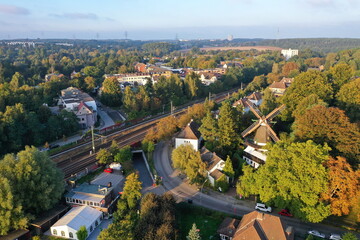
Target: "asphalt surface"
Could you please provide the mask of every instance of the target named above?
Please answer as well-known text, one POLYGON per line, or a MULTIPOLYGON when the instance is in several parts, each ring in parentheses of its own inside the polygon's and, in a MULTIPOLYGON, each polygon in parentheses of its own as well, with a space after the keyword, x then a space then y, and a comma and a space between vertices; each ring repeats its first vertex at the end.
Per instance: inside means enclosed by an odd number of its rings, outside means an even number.
MULTIPOLYGON (((171 161, 169 158, 170 148, 168 143, 162 142, 158 143, 154 152, 155 167, 160 177, 163 177, 163 186, 166 191, 170 191, 177 199, 179 201, 188 201, 188 198, 192 200, 194 204, 215 210, 239 216, 243 216, 243 215, 254 211, 255 202, 252 201, 240 200, 219 193, 219 194, 212 193, 211 196, 200 192, 198 189, 184 182, 184 180, 180 177, 178 172, 173 169, 171 165, 171 161)), ((288 225, 293 227, 297 236, 298 236, 296 239, 303 239, 299 236, 305 236, 309 230, 315 229, 322 233, 325 233, 327 238, 333 233, 342 234, 346 232, 342 229, 322 224, 307 223, 295 218, 286 217, 280 216, 273 212, 272 215, 277 215, 288 225)), ((360 233, 356 235, 360 240, 360 233)))
POLYGON ((136 170, 139 171, 139 178, 142 183, 142 185, 143 189, 147 189, 152 187, 153 182, 149 172, 148 171, 141 153, 134 153, 133 156, 133 165, 136 170))

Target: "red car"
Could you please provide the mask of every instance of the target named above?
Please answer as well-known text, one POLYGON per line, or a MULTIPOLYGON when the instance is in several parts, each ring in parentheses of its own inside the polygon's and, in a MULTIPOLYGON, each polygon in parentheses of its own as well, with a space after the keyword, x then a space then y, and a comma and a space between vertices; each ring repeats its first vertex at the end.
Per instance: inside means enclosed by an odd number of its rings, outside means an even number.
POLYGON ((111 173, 113 172, 113 169, 111 168, 106 168, 104 171, 104 172, 111 173))
POLYGON ((284 216, 293 217, 293 215, 286 209, 282 209, 280 212, 277 213, 284 216))

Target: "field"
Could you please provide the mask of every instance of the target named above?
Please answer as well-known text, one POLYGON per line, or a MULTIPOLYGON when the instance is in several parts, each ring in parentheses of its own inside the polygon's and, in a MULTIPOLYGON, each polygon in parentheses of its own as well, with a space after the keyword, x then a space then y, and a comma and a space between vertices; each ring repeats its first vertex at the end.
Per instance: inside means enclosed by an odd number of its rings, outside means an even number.
POLYGON ((176 205, 176 220, 180 231, 179 235, 181 240, 186 240, 186 237, 194 222, 200 231, 201 238, 204 240, 213 239, 211 240, 220 239, 216 232, 221 223, 225 218, 229 216, 229 215, 215 211, 196 206, 186 203, 180 203, 176 205))

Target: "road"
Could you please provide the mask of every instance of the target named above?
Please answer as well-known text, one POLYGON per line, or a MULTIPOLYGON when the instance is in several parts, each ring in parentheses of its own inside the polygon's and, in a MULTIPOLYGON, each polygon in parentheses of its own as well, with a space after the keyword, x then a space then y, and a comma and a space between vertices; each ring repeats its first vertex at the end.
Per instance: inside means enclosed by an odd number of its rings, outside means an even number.
MULTIPOLYGON (((250 212, 254 211, 255 202, 240 200, 218 193, 219 194, 212 193, 211 196, 200 192, 195 187, 185 183, 181 177, 179 177, 179 173, 172 168, 169 156, 170 150, 169 144, 164 142, 158 143, 154 152, 155 168, 157 169, 159 176, 163 177, 163 186, 166 191, 170 191, 177 199, 179 201, 191 199, 194 204, 215 210, 231 214, 238 216, 242 216, 250 212)), ((299 219, 280 216, 276 214, 272 214, 279 216, 288 226, 293 226, 297 235, 305 235, 308 230, 315 229, 326 234, 327 238, 332 233, 342 234, 346 232, 342 229, 322 224, 307 223, 299 220, 299 219)), ((358 234, 358 238, 360 239, 360 235, 358 234)))
POLYGON ((136 170, 139 171, 139 176, 141 183, 142 181, 142 186, 144 190, 149 188, 152 187, 153 181, 151 177, 145 164, 144 160, 142 156, 142 153, 134 153, 133 156, 133 165, 136 170))

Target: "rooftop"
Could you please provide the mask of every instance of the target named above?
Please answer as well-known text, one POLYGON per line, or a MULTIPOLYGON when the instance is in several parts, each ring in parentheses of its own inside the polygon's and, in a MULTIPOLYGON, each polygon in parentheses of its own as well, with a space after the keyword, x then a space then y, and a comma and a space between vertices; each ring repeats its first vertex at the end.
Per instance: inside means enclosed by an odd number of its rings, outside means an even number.
POLYGON ((108 195, 111 192, 112 188, 113 187, 108 188, 107 186, 99 185, 94 185, 86 183, 84 183, 79 186, 73 189, 72 191, 76 193, 94 194, 104 196, 108 195), (107 190, 104 189, 106 188, 107 190))
POLYGON ((71 210, 55 223, 52 227, 55 227, 67 225, 69 227, 75 230, 78 230, 81 226, 85 225, 87 229, 88 228, 89 228, 94 221, 102 215, 102 212, 93 208, 86 206, 81 206, 79 207, 75 207, 71 209, 71 210))
POLYGON ((178 134, 177 138, 191 139, 195 139, 197 140, 201 137, 201 133, 198 131, 199 127, 199 125, 195 122, 191 120, 191 122, 178 134))

